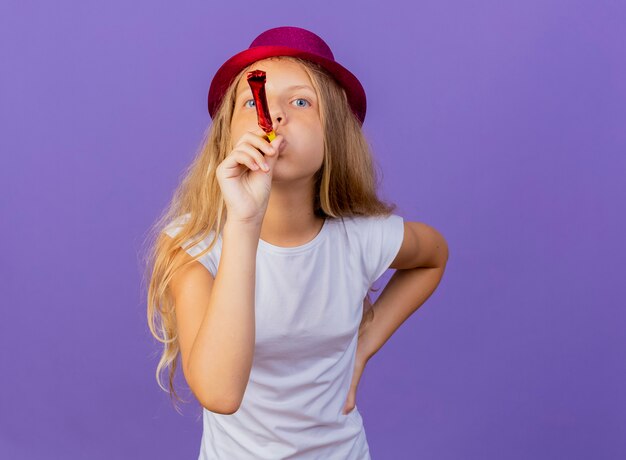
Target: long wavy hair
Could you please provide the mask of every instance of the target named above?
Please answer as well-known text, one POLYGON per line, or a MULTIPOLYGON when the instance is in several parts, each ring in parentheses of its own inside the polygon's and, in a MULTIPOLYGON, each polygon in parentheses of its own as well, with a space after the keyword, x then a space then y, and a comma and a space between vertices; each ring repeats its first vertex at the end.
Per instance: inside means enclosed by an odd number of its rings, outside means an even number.
MULTIPOLYGON (((170 394, 170 399, 181 400, 173 386, 180 352, 173 298, 169 288, 169 283, 176 271, 184 266, 183 252, 215 232, 208 247, 186 263, 192 263, 213 248, 226 221, 226 207, 216 175, 216 169, 231 150, 231 123, 237 86, 242 76, 256 64, 251 64, 240 72, 230 85, 194 159, 184 172, 181 181, 168 205, 150 228, 143 243, 144 265, 143 284, 147 285, 147 323, 151 333, 164 346, 156 370, 156 380, 161 389, 170 394), (173 238, 166 236, 163 231, 174 221, 185 215, 187 218, 173 238), (169 390, 161 383, 161 373, 169 368, 169 390)), ((352 216, 389 216, 398 206, 380 201, 376 191, 379 184, 378 169, 358 119, 350 108, 345 91, 327 71, 315 63, 295 57, 279 56, 268 59, 284 59, 299 63, 309 76, 318 98, 324 137, 323 164, 314 177, 315 187, 314 211, 317 216, 328 218, 352 216)), ((371 286, 364 300, 362 320, 359 327, 359 337, 374 314, 370 297, 371 286)))

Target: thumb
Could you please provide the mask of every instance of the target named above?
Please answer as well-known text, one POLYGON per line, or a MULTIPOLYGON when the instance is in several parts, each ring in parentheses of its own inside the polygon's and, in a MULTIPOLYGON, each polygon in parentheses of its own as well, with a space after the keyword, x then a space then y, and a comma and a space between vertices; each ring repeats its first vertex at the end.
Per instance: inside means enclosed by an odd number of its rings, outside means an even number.
POLYGON ((265 154, 265 160, 268 164, 271 171, 278 158, 282 149, 282 145, 284 141, 284 137, 282 135, 278 135, 270 144, 276 149, 276 152, 272 154, 265 154))

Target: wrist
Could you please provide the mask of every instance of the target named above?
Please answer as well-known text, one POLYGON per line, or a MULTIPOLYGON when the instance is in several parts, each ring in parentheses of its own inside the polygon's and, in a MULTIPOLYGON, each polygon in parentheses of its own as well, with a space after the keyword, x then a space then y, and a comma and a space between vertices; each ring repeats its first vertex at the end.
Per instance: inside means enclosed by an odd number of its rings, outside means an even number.
POLYGON ((223 236, 225 240, 235 242, 239 245, 244 245, 247 241, 251 244, 257 245, 260 237, 261 229, 261 224, 253 221, 226 220, 223 230, 223 236))
POLYGON ((260 231, 262 224, 263 219, 258 217, 250 218, 227 217, 224 226, 225 228, 234 229, 241 229, 249 231, 252 230, 252 231, 256 230, 260 231))

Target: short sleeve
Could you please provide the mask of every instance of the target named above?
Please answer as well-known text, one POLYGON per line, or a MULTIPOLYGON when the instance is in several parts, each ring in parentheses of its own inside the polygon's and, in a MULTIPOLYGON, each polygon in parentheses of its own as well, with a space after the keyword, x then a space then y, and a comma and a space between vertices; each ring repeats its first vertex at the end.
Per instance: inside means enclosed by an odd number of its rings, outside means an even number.
POLYGON ((368 218, 367 230, 365 234, 365 238, 363 260, 366 272, 370 285, 380 278, 389 267, 398 253, 402 244, 404 237, 404 220, 402 216, 394 214, 387 216, 376 216, 368 218))
MULTIPOLYGON (((215 279, 217 272, 217 268, 219 264, 219 257, 216 255, 221 248, 221 241, 218 241, 212 250, 202 255, 198 260, 202 265, 206 267, 215 279)), ((180 230, 182 226, 189 218, 188 214, 179 217, 167 225, 163 232, 173 238, 180 230)), ((210 232, 209 236, 186 250, 189 255, 195 257, 207 248, 212 240, 214 232, 210 232)), ((189 239, 180 246, 182 247, 187 245, 192 241, 189 239)))

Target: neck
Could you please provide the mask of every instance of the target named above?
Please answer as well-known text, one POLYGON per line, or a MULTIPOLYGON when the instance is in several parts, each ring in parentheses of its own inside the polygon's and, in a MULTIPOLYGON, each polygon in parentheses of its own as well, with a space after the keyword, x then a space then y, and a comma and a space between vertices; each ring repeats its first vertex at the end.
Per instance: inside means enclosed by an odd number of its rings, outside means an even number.
POLYGON ((284 184, 278 182, 272 184, 268 205, 261 228, 260 238, 273 245, 286 247, 302 245, 312 240, 319 232, 324 222, 324 218, 315 215, 313 207, 314 201, 314 195, 313 186, 310 182, 302 186, 295 185, 294 183, 284 184))

